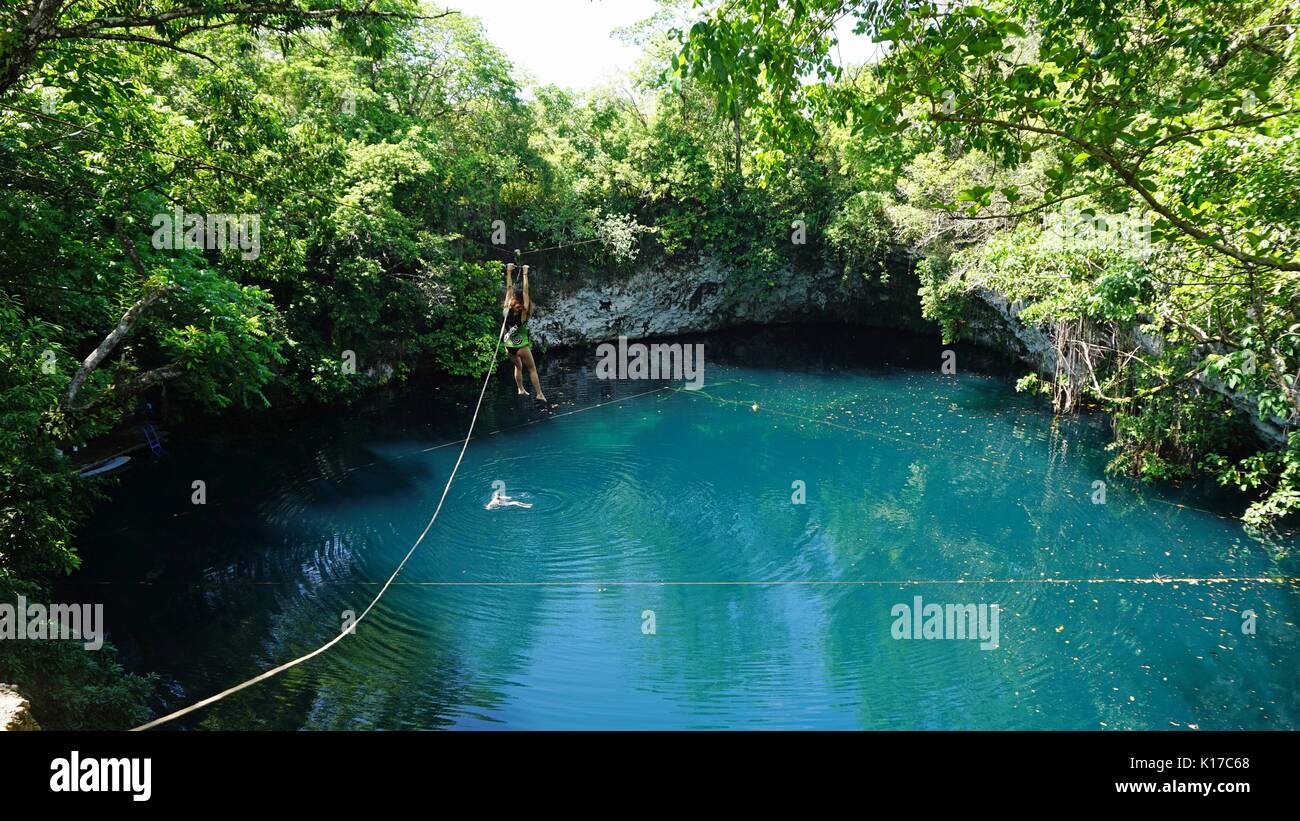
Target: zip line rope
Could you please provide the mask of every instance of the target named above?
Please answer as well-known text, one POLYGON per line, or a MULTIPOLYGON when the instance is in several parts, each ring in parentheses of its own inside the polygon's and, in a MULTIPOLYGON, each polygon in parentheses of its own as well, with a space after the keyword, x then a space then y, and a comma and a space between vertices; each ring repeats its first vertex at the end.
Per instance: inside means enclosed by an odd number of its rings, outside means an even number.
MULTIPOLYGON (((487 388, 496 365, 506 321, 504 316, 490 367, 485 376, 469 427, 456 461, 429 522, 374 598, 351 626, 315 650, 269 670, 207 698, 137 727, 133 731, 151 729, 207 706, 255 684, 273 677, 323 653, 338 643, 364 619, 393 584, 436 521, 468 447, 487 388)), ((173 159, 193 163, 196 168, 224 173, 251 182, 260 182, 250 175, 191 156, 139 142, 85 125, 19 106, 0 103, 1 108, 72 128, 131 147, 164 155, 173 159)), ((1256 577, 1168 578, 1157 576, 1153 578, 1111 579, 989 579, 977 581, 991 583, 1055 583, 1059 584, 1098 583, 1221 583, 1226 582, 1249 583, 1295 584, 1297 579, 1282 577, 1256 577)), ((659 582, 554 582, 490 583, 510 586, 548 584, 567 585, 596 583, 608 585, 745 584, 760 585, 796 583, 818 585, 827 584, 862 585, 954 583, 973 583, 977 580, 908 580, 861 580, 786 582, 741 581, 659 582)), ((374 215, 363 206, 339 200, 312 190, 282 185, 285 190, 340 207, 350 208, 365 214, 374 215)), ((763 407, 763 410, 810 422, 844 428, 857 433, 881 436, 903 444, 925 447, 922 443, 899 439, 876 432, 863 430, 763 407)), ((599 242, 599 237, 572 242, 514 252, 514 258, 599 242)), ((468 239, 495 253, 510 257, 510 252, 504 247, 484 242, 474 237, 462 235, 463 239, 468 239)), ((660 229, 700 216, 706 215, 717 209, 708 209, 700 215, 690 214, 650 228, 660 229)), ((489 584, 483 582, 412 582, 418 585, 476 585, 489 584)), ((664 390, 659 389, 568 412, 564 415, 664 390)), ((705 394, 705 398, 723 404, 748 404, 725 399, 705 394)), ((455 443, 451 442, 436 447, 445 447, 455 443)), ((985 461, 993 461, 981 456, 976 456, 985 461)), ((41 178, 53 183, 58 181, 41 178)), ((489 436, 502 431, 493 431, 489 436)))
MULTIPOLYGON (((881 579, 741 580, 617 580, 591 579, 567 581, 484 581, 468 580, 446 581, 398 581, 399 586, 425 587, 554 588, 595 587, 823 587, 953 585, 1088 585, 1111 584, 1185 584, 1194 586, 1201 584, 1263 584, 1300 586, 1300 577, 1280 576, 1232 576, 1197 577, 1156 575, 1135 577, 1060 578, 1054 577, 1026 578, 960 578, 954 579, 932 578, 881 579)), ((325 584, 374 585, 379 582, 324 582, 325 584)), ((276 586, 283 582, 251 582, 257 586, 276 586)))
MULTIPOLYGON (((751 407, 755 410, 813 424, 830 427, 861 435, 870 436, 902 445, 930 451, 945 451, 940 445, 907 439, 881 432, 856 427, 829 420, 805 416, 769 407, 752 400, 734 400, 716 396, 705 390, 684 391, 691 396, 696 396, 721 405, 732 405, 742 407, 751 407)), ((1223 514, 1197 506, 1153 497, 1149 497, 1149 501, 1179 509, 1194 510, 1227 521, 1239 522, 1236 517, 1223 514)), ((1010 459, 993 459, 977 453, 971 453, 964 456, 984 462, 992 466, 1006 465, 1010 459)), ((880 419, 867 416, 879 424, 897 427, 880 419)), ((738 380, 710 387, 716 388, 726 384, 732 384, 738 380)))
MULTIPOLYGON (((557 413, 548 413, 543 417, 508 426, 479 435, 474 439, 483 439, 503 433, 615 404, 666 391, 676 391, 681 390, 668 385, 658 387, 621 397, 617 397, 557 413)), ((461 440, 454 440, 392 457, 392 462, 412 456, 430 452, 457 444, 461 440)), ((376 465, 377 460, 363 464, 341 468, 335 475, 344 475, 376 465)), ((738 383, 741 381, 735 379, 713 384, 714 388, 738 383)), ((324 480, 332 477, 325 475, 321 475, 304 481, 307 483, 324 480)))
POLYGON ((490 379, 497 366, 497 361, 508 315, 504 314, 498 334, 496 347, 488 369, 461 449, 430 520, 381 589, 356 620, 332 639, 314 650, 200 701, 134 728, 132 732, 151 729, 207 706, 255 684, 273 677, 323 653, 338 643, 366 618, 405 567, 410 558, 429 532, 440 512, 468 447, 490 379))
MULTIPOLYGON (((398 584, 429 587, 457 587, 482 586, 489 587, 668 586, 906 586, 942 584, 1032 584, 1053 585, 1114 584, 1257 584, 1296 585, 1300 578, 1281 576, 1209 577, 1168 577, 1158 574, 1152 577, 1111 578, 963 579, 942 580, 938 579, 780 580, 710 580, 688 581, 673 580, 537 581, 512 582, 460 581, 402 582, 398 584)), ((361 614, 350 626, 316 649, 195 703, 134 728, 132 732, 152 729, 210 705, 253 685, 269 679, 325 652, 355 630, 393 585, 415 551, 422 543, 439 515, 471 440, 487 387, 494 371, 507 318, 504 314, 490 366, 486 374, 465 438, 431 518, 396 568, 361 614)), ((628 397, 611 400, 568 412, 575 413, 664 391, 665 386, 628 397)), ((731 402, 706 394, 704 398, 727 405, 731 402)), ((455 442, 428 448, 425 452, 454 444, 455 442)), ((732 384, 740 380, 732 380, 721 384, 732 384)), ((825 421, 807 418, 811 422, 825 421)))
MULTIPOLYGON (((764 580, 622 580, 610 579, 499 581, 466 580, 448 581, 388 581, 388 585, 423 587, 573 588, 578 587, 673 587, 730 586, 760 587, 779 586, 810 587, 896 586, 984 584, 1013 585, 1183 584, 1196 585, 1234 584, 1285 585, 1300 586, 1300 577, 1281 575, 1233 576, 1169 576, 1155 574, 1150 576, 1119 577, 955 578, 764 580)), ((481 439, 559 418, 664 392, 696 394, 719 403, 752 406, 753 402, 722 399, 702 390, 691 391, 666 385, 652 389, 501 428, 471 438, 481 439)), ((814 418, 782 413, 811 423, 824 424, 858 434, 875 435, 875 432, 814 418)), ((461 440, 454 440, 395 457, 400 459, 456 445, 461 440)), ((378 581, 325 581, 320 584, 341 584, 371 586, 382 584, 378 581)), ((1203 509, 1156 499, 1171 506, 1196 510, 1223 518, 1228 518, 1203 509)), ((714 389, 735 384, 752 385, 738 378, 710 385, 714 389)), ((346 474, 373 466, 373 462, 342 469, 341 473, 346 474)), ((262 581, 248 583, 255 586, 276 586, 289 582, 262 581)), ((888 438, 900 444, 928 447, 924 443, 888 438)), ((328 478, 318 476, 306 481, 313 482, 328 478)), ((763 411, 774 412, 772 408, 760 407, 763 411)))

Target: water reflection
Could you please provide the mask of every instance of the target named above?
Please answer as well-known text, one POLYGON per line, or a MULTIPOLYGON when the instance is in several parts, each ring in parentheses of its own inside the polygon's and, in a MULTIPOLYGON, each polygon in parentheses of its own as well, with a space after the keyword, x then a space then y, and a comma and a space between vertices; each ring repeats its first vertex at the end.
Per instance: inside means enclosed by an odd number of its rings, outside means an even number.
MULTIPOLYGON (((1250 541, 1229 515, 1232 500, 1197 490, 1142 489, 1111 481, 1106 505, 1090 504, 1091 482, 1104 475, 1103 431, 1096 419, 1051 420, 991 362, 956 377, 939 376, 935 342, 847 331, 792 329, 709 338, 705 391, 592 379, 582 352, 545 358, 542 379, 567 416, 544 418, 505 390, 493 391, 442 515, 402 577, 353 637, 301 667, 200 712, 189 725, 208 728, 689 727, 1295 727, 1297 591, 1293 585, 1087 583, 1089 579, 1298 575, 1294 560, 1250 541), (996 602, 1003 608, 1002 647, 987 653, 970 643, 890 640, 891 606, 915 596, 921 580, 927 602, 996 602), (534 504, 532 509, 483 510, 495 480, 534 504), (1243 610, 1255 609, 1264 628, 1251 637, 1239 630, 1243 610), (795 480, 806 484, 806 504, 790 502, 795 480), (655 633, 643 633, 644 612, 654 611, 655 633)), ((311 649, 339 632, 345 611, 360 612, 423 528, 454 460, 477 387, 417 385, 352 412, 173 446, 171 458, 132 472, 82 538, 86 561, 77 585, 105 601, 111 634, 134 666, 163 674, 168 706, 178 707, 311 649), (193 478, 208 482, 208 506, 188 503, 193 478)), ((959 351, 959 361, 973 366, 979 353, 959 351)))

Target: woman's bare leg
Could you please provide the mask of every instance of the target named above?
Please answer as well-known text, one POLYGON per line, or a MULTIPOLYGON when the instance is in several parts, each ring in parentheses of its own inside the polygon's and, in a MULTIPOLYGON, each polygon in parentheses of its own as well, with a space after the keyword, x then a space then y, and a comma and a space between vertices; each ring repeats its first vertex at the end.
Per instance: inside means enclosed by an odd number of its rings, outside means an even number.
POLYGON ((522 348, 519 353, 521 359, 527 368, 531 383, 535 391, 536 400, 544 402, 547 401, 542 391, 536 366, 530 348, 522 348))
POLYGON ((514 376, 518 395, 528 395, 524 387, 522 379, 522 365, 520 353, 517 351, 509 354, 513 364, 514 376))

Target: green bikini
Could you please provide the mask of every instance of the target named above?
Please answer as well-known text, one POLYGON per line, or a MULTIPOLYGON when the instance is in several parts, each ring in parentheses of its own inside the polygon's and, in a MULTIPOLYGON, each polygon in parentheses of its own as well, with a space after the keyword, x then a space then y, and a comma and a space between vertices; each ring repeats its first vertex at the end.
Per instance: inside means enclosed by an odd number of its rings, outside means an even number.
POLYGON ((527 320, 523 320, 520 314, 512 311, 508 320, 504 339, 506 347, 510 351, 530 347, 530 341, 527 324, 527 320))

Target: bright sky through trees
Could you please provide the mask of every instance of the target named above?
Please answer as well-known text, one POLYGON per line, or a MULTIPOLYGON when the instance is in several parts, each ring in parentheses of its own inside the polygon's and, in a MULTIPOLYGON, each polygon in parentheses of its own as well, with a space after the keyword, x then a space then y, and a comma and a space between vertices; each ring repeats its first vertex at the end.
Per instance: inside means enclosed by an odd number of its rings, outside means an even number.
MULTIPOLYGON (((660 6, 655 0, 451 0, 447 6, 481 19, 491 40, 506 52, 512 62, 539 83, 578 89, 602 82, 634 66, 640 54, 640 48, 622 42, 611 33, 614 29, 635 23, 653 15, 660 6)), ((836 28, 840 41, 839 57, 850 63, 866 62, 873 53, 873 45, 868 38, 852 34, 852 19, 845 19, 836 28)))

